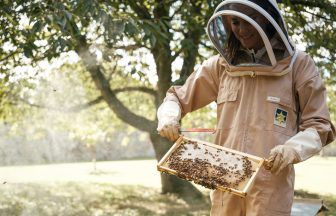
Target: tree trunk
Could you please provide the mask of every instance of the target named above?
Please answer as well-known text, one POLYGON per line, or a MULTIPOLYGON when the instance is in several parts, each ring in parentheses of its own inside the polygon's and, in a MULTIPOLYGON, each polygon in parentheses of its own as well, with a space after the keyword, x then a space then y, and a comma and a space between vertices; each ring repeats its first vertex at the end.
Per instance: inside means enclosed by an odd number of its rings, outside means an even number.
MULTIPOLYGON (((100 66, 93 55, 88 52, 88 47, 85 40, 82 45, 83 46, 77 48, 77 52, 85 64, 97 88, 101 93, 103 100, 106 101, 111 110, 123 121, 143 131, 146 131, 150 133, 150 138, 156 155, 156 159, 159 161, 169 149, 171 147, 172 143, 160 136, 156 131, 157 121, 151 121, 141 116, 135 114, 124 105, 116 96, 116 94, 102 72, 100 66)), ((158 95, 159 101, 162 101, 165 96, 165 94, 170 85, 172 71, 171 70, 171 61, 167 61, 170 57, 170 49, 168 45, 164 46, 160 44, 152 51, 158 55, 154 56, 155 61, 156 61, 159 78, 158 87, 158 95)), ((162 193, 175 193, 186 201, 190 201, 203 198, 202 193, 190 183, 173 176, 162 174, 161 177, 162 189, 162 193)))

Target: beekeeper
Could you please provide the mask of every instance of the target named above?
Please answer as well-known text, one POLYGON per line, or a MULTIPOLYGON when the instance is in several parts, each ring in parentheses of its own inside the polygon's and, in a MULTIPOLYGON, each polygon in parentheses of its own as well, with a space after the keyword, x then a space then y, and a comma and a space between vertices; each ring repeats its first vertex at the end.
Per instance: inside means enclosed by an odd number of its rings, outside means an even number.
POLYGON ((331 122, 326 101, 326 90, 312 58, 304 52, 297 50, 290 39, 282 16, 275 1, 269 0, 225 0, 217 7, 207 26, 207 33, 219 54, 203 62, 202 66, 191 75, 183 86, 174 86, 169 89, 163 102, 158 111, 158 130, 161 135, 173 141, 179 137, 179 122, 181 117, 214 101, 217 103, 217 117, 218 121, 215 136, 215 143, 230 148, 268 159, 272 162, 269 171, 263 168, 257 177, 253 186, 245 199, 228 193, 217 190, 211 191, 211 215, 252 215, 265 216, 290 215, 293 200, 294 182, 294 171, 293 164, 306 160, 320 151, 323 146, 333 141, 335 134, 335 129, 331 122))

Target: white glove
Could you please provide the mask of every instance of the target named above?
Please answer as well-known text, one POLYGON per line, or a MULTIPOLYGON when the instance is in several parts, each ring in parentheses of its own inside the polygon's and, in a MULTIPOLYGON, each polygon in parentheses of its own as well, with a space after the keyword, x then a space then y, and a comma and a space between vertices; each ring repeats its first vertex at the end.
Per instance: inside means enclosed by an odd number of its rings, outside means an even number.
POLYGON ((158 120, 158 125, 157 130, 161 136, 165 137, 172 141, 178 140, 179 136, 179 127, 180 129, 179 121, 181 117, 181 110, 179 106, 176 102, 172 101, 164 101, 166 102, 162 103, 158 110, 157 114, 158 120))
POLYGON ((322 144, 319 135, 315 129, 311 128, 308 128, 304 131, 298 133, 287 141, 286 141, 284 145, 279 145, 275 147, 271 150, 269 159, 267 160, 270 162, 269 167, 272 173, 277 175, 286 167, 290 164, 294 164, 305 160, 311 157, 319 152, 322 148, 322 144))

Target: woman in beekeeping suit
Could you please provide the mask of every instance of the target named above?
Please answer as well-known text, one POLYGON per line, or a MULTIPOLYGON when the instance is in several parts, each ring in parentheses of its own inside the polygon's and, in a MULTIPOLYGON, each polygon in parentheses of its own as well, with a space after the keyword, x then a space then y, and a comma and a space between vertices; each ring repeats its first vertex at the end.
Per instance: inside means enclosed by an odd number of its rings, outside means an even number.
POLYGON ((294 184, 294 171, 293 164, 303 161, 319 152, 322 147, 333 141, 335 134, 335 129, 330 120, 330 116, 326 104, 326 91, 318 71, 311 57, 301 51, 296 50, 288 35, 284 21, 275 1, 269 0, 226 0, 219 5, 208 22, 207 31, 208 35, 219 54, 203 62, 202 66, 191 75, 183 86, 174 86, 169 89, 166 97, 158 111, 158 130, 161 135, 173 141, 179 137, 179 120, 186 114, 202 107, 214 101, 217 103, 217 128, 215 136, 215 143, 227 147, 268 159, 270 163, 269 170, 262 168, 246 198, 242 199, 238 196, 217 190, 211 191, 211 215, 252 215, 265 216, 290 215, 293 198, 294 184))

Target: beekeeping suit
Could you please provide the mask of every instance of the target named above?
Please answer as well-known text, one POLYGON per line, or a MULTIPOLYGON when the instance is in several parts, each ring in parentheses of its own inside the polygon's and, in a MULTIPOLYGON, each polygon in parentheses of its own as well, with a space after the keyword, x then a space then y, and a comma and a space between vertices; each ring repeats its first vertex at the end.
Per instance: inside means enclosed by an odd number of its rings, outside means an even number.
POLYGON ((272 162, 270 170, 262 168, 255 181, 253 186, 244 199, 228 193, 215 190, 211 192, 211 215, 246 215, 265 216, 290 215, 294 190, 294 171, 293 164, 307 159, 320 151, 323 146, 333 141, 335 134, 335 129, 330 120, 329 112, 326 103, 326 91, 318 71, 311 57, 305 53, 297 50, 289 38, 283 18, 275 2, 270 0, 225 0, 217 7, 207 26, 207 33, 209 37, 219 54, 208 59, 189 77, 183 86, 174 86, 169 89, 166 97, 158 112, 158 130, 161 135, 171 140, 177 139, 178 135, 179 120, 188 113, 198 109, 214 101, 217 103, 217 124, 214 143, 227 147, 268 159, 272 162))

